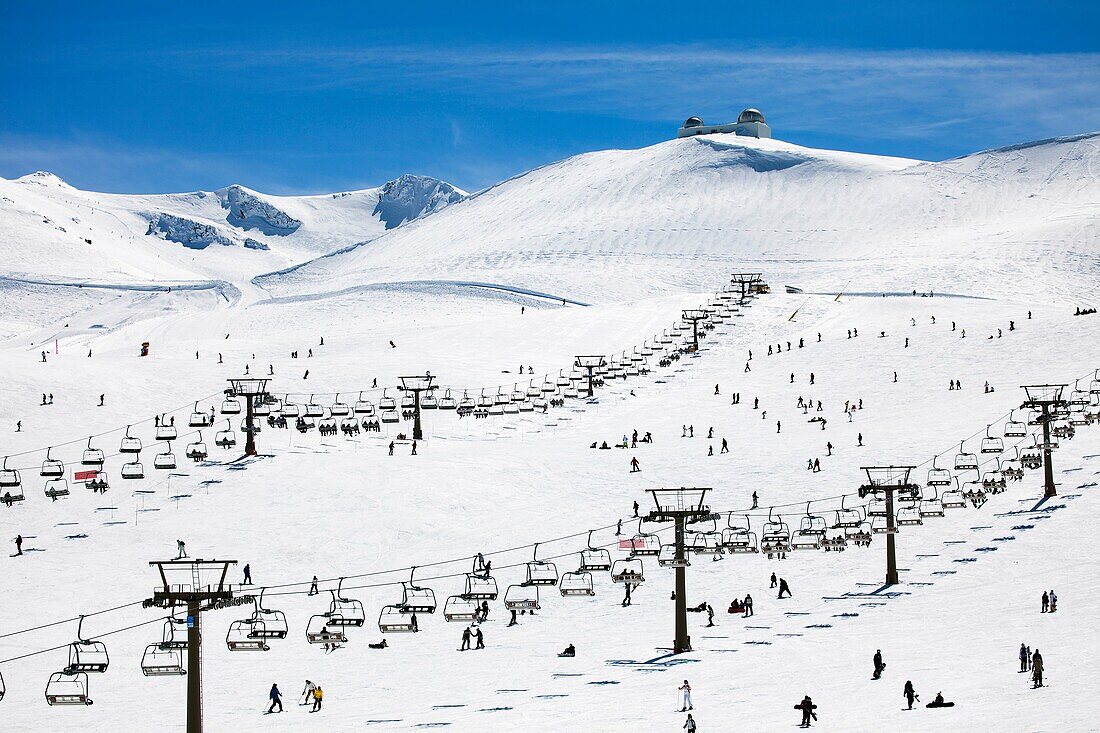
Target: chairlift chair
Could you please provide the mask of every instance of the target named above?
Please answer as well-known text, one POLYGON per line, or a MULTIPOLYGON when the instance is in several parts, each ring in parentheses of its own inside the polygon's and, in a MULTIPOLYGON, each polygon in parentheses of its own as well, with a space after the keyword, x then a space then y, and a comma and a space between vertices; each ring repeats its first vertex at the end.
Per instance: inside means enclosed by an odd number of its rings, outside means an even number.
POLYGON ((235 397, 227 396, 222 402, 220 411, 222 415, 236 415, 241 413, 242 409, 240 401, 235 397))
POLYGON ((844 505, 846 497, 841 497, 841 508, 837 510, 836 523, 832 526, 837 529, 846 529, 858 527, 863 523, 864 519, 862 512, 858 509, 847 509, 844 505))
POLYGON ((69 644, 69 662, 64 671, 69 674, 78 673, 103 673, 107 671, 109 664, 109 658, 105 644, 102 642, 84 638, 82 634, 82 624, 85 616, 81 615, 78 622, 77 640, 69 644))
POLYGON ((642 532, 642 520, 639 519, 637 532, 633 537, 631 543, 630 557, 658 556, 661 550, 661 542, 658 535, 642 532))
POLYGON ((518 403, 518 408, 520 412, 533 412, 535 408, 535 400, 529 399, 525 393, 524 395, 524 399, 518 403))
POLYGON ((161 416, 160 424, 155 428, 155 439, 159 441, 171 441, 176 439, 178 435, 175 425, 170 423, 165 420, 164 416, 161 416))
POLYGON ((575 386, 572 385, 564 389, 562 393, 563 397, 571 399, 578 399, 581 395, 580 390, 575 386))
POLYGON ((44 488, 44 492, 46 496, 52 499, 56 499, 61 497, 68 496, 70 492, 67 479, 63 478, 53 478, 46 481, 44 488))
POLYGON ((579 569, 576 571, 563 573, 558 586, 560 594, 564 597, 575 596, 591 596, 595 595, 592 573, 579 569))
POLYGON ((251 618, 232 621, 226 635, 226 644, 229 651, 266 651, 270 649, 263 634, 263 622, 251 618))
POLYGON ((436 599, 433 589, 416 585, 414 579, 416 567, 411 567, 410 581, 403 583, 403 598, 398 608, 405 612, 433 614, 437 606, 436 599))
POLYGON ((62 671, 53 673, 50 677, 45 690, 45 697, 48 705, 52 706, 57 705, 69 706, 74 705, 92 705, 93 702, 89 695, 89 686, 87 674, 82 672, 70 673, 62 671))
POLYGON ((595 530, 589 530, 587 545, 585 549, 581 551, 581 560, 579 568, 580 572, 605 572, 610 570, 612 564, 610 554, 608 550, 603 548, 597 548, 592 546, 592 535, 595 530))
POLYGON ((439 405, 439 401, 436 397, 433 390, 431 391, 427 391, 421 398, 420 403, 421 409, 428 410, 438 409, 439 405))
POLYGON ((559 374, 556 378, 555 381, 556 386, 561 387, 565 387, 570 384, 569 377, 564 375, 564 369, 559 370, 559 374))
POLYGON ((195 461, 201 461, 206 459, 208 455, 207 447, 202 438, 200 430, 197 440, 187 444, 185 452, 186 457, 195 461))
POLYGON ((806 516, 802 517, 801 519, 799 532, 805 534, 816 534, 820 536, 824 535, 826 531, 826 523, 824 517, 816 515, 810 514, 810 504, 808 501, 806 516))
POLYGON ((260 401, 254 404, 253 411, 254 416, 261 417, 268 417, 272 412, 271 408, 265 401, 260 401))
POLYGON ((7 457, 4 457, 2 467, 0 470, 0 497, 5 505, 10 501, 12 503, 25 500, 25 496, 23 490, 19 471, 15 469, 10 469, 6 467, 7 457))
POLYGON ((295 419, 304 415, 300 405, 296 403, 290 402, 288 398, 287 400, 284 400, 283 406, 280 412, 283 417, 295 419))
POLYGON ((514 584, 508 587, 505 594, 504 603, 506 609, 511 610, 536 610, 540 609, 538 585, 514 584))
POLYGON ((789 527, 783 520, 781 516, 773 519, 772 510, 769 509, 769 520, 764 524, 762 534, 762 541, 767 542, 780 540, 784 542, 789 542, 791 533, 789 527))
POLYGON ((141 668, 143 675, 149 677, 172 676, 182 676, 186 674, 182 650, 175 648, 165 647, 160 644, 151 644, 146 647, 141 660, 141 668))
POLYGON ((1090 394, 1096 395, 1100 395, 1100 370, 1096 370, 1094 373, 1094 378, 1091 380, 1089 390, 1090 394))
POLYGON ((339 578, 338 589, 330 592, 332 596, 329 612, 330 617, 329 625, 349 626, 362 627, 365 622, 365 614, 363 604, 358 600, 342 596, 342 584, 343 578, 339 578))
POLYGON ((212 414, 199 410, 197 401, 194 405, 194 409, 189 418, 189 427, 197 428, 210 427, 213 423, 213 419, 212 414))
POLYGON ((415 408, 415 398, 414 394, 410 392, 406 392, 401 396, 400 405, 402 410, 411 410, 415 408))
POLYGON ((933 488, 933 497, 922 498, 919 507, 919 512, 921 517, 943 517, 945 507, 941 498, 935 488, 933 488))
POLYGON ((451 395, 451 390, 447 389, 443 398, 440 398, 438 408, 441 410, 455 410, 457 407, 457 401, 451 395))
POLYGON ((397 409, 397 403, 396 399, 388 396, 387 393, 387 389, 383 389, 383 396, 379 399, 378 409, 382 411, 392 411, 397 409))
POLYGON ((485 396, 484 389, 482 389, 477 401, 477 407, 480 409, 489 409, 495 404, 492 396, 485 396))
POLYGON ((927 477, 927 486, 949 486, 952 480, 952 475, 950 470, 936 467, 936 455, 932 460, 932 468, 929 469, 927 477))
POLYGON ((533 560, 526 564, 527 576, 526 585, 544 585, 555 586, 558 582, 558 573, 555 563, 548 561, 541 561, 537 560, 537 551, 539 542, 534 544, 533 560))
POLYGON ((814 550, 821 549, 822 544, 823 534, 818 534, 815 532, 804 532, 801 529, 793 534, 790 544, 792 550, 814 550))
POLYGON ((526 401, 527 397, 526 393, 522 390, 518 389, 518 384, 514 384, 514 387, 510 395, 510 400, 515 403, 521 403, 526 401))
POLYGON ((886 503, 885 499, 879 498, 872 498, 867 505, 866 514, 870 517, 886 517, 886 503))
POLYGON ((1024 423, 1013 419, 1014 413, 1010 413, 1009 419, 1006 423, 1003 433, 1005 438, 1016 438, 1025 437, 1027 434, 1027 428, 1024 423))
POLYGON ((983 454, 998 454, 1004 451, 1004 445, 1001 437, 993 436, 990 433, 991 426, 987 426, 986 436, 982 440, 980 446, 980 452, 983 454))
POLYGON ((897 531, 897 527, 891 528, 888 525, 887 517, 882 515, 871 516, 871 532, 875 534, 896 533, 897 531))
POLYGON ((475 566, 475 571, 467 574, 465 580, 465 591, 462 595, 466 598, 472 600, 495 600, 498 596, 498 589, 496 581, 491 575, 486 575, 478 572, 475 566))
POLYGON ((382 423, 398 423, 400 420, 400 414, 395 410, 383 410, 380 415, 380 419, 382 423))
POLYGON ((309 402, 305 406, 304 416, 316 418, 319 417, 324 417, 325 413, 325 407, 322 405, 314 401, 314 395, 311 394, 309 402))
POLYGON ((677 556, 676 546, 673 544, 665 544, 661 546, 657 558, 659 567, 669 567, 673 568, 686 567, 690 567, 690 555, 686 550, 681 558, 677 556))
POLYGON ((531 398, 540 397, 542 393, 539 387, 534 385, 532 380, 526 390, 526 396, 531 398))
POLYGON ((520 411, 520 403, 512 402, 510 401, 499 407, 502 407, 503 414, 518 414, 520 411))
POLYGON ((137 454, 141 452, 142 448, 142 443, 140 438, 129 436, 130 426, 127 425, 124 436, 120 442, 119 453, 124 454, 137 454))
POLYGON ((344 624, 334 617, 331 612, 312 616, 307 624, 306 631, 307 642, 311 644, 343 644, 347 642, 347 637, 343 628, 344 624))
POLYGON ((122 465, 121 470, 121 478, 131 480, 144 479, 144 471, 143 466, 139 459, 141 456, 135 456, 133 460, 122 465))
POLYGON ((463 595, 452 595, 446 600, 443 613, 445 620, 449 622, 471 622, 475 620, 479 610, 479 605, 475 599, 468 598, 463 595))
POLYGON ((964 494, 959 485, 959 480, 956 476, 955 481, 956 489, 943 491, 940 496, 940 500, 944 509, 965 508, 967 504, 964 494))
POLYGON ((630 583, 636 585, 644 583, 644 568, 642 560, 637 558, 618 559, 612 564, 611 575, 612 581, 616 583, 630 583))
POLYGON ((474 399, 468 396, 467 392, 464 390, 463 395, 458 404, 458 409, 467 410, 473 410, 477 405, 474 399))
POLYGON ((547 399, 543 397, 535 398, 531 403, 534 410, 544 410, 548 408, 548 403, 547 399))
POLYGON ((253 628, 253 634, 266 639, 284 639, 288 634, 289 629, 285 614, 281 610, 263 608, 263 589, 256 602, 251 621, 258 625, 253 628))
POLYGON ((351 414, 351 407, 346 403, 340 401, 339 394, 337 394, 334 403, 330 406, 329 411, 330 415, 336 417, 344 417, 351 414))
POLYGON ((47 448, 46 456, 41 465, 40 472, 40 476, 47 478, 56 478, 64 475, 64 464, 61 460, 51 458, 50 454, 51 448, 47 448))
POLYGON ((415 633, 419 631, 415 612, 406 610, 398 605, 387 605, 382 608, 379 615, 378 626, 381 633, 415 633))
POLYGON ((172 452, 170 443, 165 443, 165 451, 155 454, 154 459, 154 469, 166 470, 175 469, 177 465, 175 454, 172 452))
POLYGON ((963 442, 960 443, 960 452, 955 456, 954 467, 956 471, 977 470, 978 466, 978 461, 975 454, 965 452, 963 442))
POLYGON ((331 431, 335 432, 337 429, 337 423, 335 419, 331 417, 327 417, 322 419, 321 419, 318 425, 319 430, 324 431, 331 431))
POLYGON ((556 384, 547 377, 541 385, 540 389, 543 394, 547 394, 552 393, 556 391, 556 384))
POLYGON ((369 416, 374 414, 375 410, 374 404, 371 401, 363 399, 362 392, 359 393, 359 398, 354 405, 354 410, 355 414, 360 415, 369 416))
POLYGON ((340 421, 340 426, 341 430, 352 431, 353 433, 356 428, 357 429, 359 424, 357 418, 353 416, 345 417, 340 421))

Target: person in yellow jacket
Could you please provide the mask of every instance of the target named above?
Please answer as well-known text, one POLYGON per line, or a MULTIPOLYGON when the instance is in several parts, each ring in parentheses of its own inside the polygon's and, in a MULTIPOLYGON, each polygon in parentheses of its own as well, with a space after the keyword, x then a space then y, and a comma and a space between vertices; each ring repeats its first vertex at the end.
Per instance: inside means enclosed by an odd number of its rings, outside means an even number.
POLYGON ((318 684, 313 691, 313 709, 309 712, 316 712, 321 709, 323 697, 323 691, 322 689, 318 684))

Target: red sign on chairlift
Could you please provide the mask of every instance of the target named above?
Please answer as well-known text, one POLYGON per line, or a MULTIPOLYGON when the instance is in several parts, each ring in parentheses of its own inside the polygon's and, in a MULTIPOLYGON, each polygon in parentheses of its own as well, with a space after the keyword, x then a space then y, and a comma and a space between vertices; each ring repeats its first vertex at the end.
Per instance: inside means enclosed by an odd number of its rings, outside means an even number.
POLYGON ((99 471, 95 469, 90 470, 74 471, 74 481, 79 482, 92 480, 97 478, 99 471))
POLYGON ((644 540, 631 538, 632 539, 620 539, 618 543, 618 548, 621 550, 631 550, 644 548, 645 544, 644 540))

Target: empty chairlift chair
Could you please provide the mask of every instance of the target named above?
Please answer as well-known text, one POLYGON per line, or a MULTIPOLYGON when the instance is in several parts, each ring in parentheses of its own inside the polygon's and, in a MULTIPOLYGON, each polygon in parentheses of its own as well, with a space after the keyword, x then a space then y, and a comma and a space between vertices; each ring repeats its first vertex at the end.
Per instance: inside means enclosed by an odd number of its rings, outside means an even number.
POLYGON ((506 609, 511 610, 520 610, 531 611, 540 609, 538 586, 523 584, 513 584, 508 587, 505 594, 504 603, 506 609))
POLYGON ((84 638, 82 632, 83 615, 80 615, 78 623, 77 640, 69 645, 69 662, 64 671, 69 674, 78 673, 103 673, 107 671, 109 664, 109 658, 105 644, 102 642, 84 638))
POLYGON ((387 395, 387 389, 383 389, 383 396, 380 398, 378 407, 380 411, 397 410, 397 403, 395 399, 387 395))
POLYGON ((242 409, 241 403, 236 397, 232 390, 226 390, 224 399, 221 405, 221 415, 237 415, 241 413, 242 409))
POLYGON ((451 390, 447 389, 443 397, 439 401, 438 409, 443 410, 453 410, 457 409, 457 402, 451 394, 451 390))
POLYGON ((987 426, 986 436, 982 440, 980 446, 980 450, 982 454, 1000 454, 1004 449, 1003 441, 1001 437, 991 435, 990 430, 991 426, 987 426))
POLYGON ((345 417, 351 414, 351 409, 349 405, 340 401, 339 394, 337 394, 334 403, 330 406, 329 411, 330 415, 337 417, 345 417))
POLYGON ((129 424, 126 428, 124 436, 120 442, 119 453, 126 455, 135 455, 140 453, 142 449, 142 443, 140 438, 129 436, 130 427, 129 424))
POLYGON ((141 668, 143 675, 149 677, 172 676, 181 676, 186 674, 182 650, 177 648, 165 647, 161 644, 151 644, 146 647, 142 657, 141 668))
POLYGON ((309 401, 305 406, 304 416, 312 418, 324 417, 325 413, 325 407, 314 401, 314 395, 311 395, 309 401))
POLYGON ((630 557, 658 556, 661 551, 661 541, 655 534, 645 533, 642 530, 642 520, 639 519, 637 532, 633 537, 631 541, 630 557))
POLYGON ((365 622, 365 614, 363 604, 358 600, 342 596, 342 585, 343 577, 338 581, 338 589, 330 592, 332 596, 329 612, 330 618, 329 625, 362 627, 365 622))
POLYGON ((420 406, 422 410, 438 409, 439 405, 439 401, 435 394, 433 389, 425 392, 420 401, 420 406))
POLYGON ((416 567, 411 567, 410 581, 403 583, 403 597, 401 603, 397 605, 401 610, 412 613, 433 614, 437 606, 435 594, 431 588, 416 585, 414 578, 416 567))
POLYGON ((464 595, 454 595, 449 597, 445 603, 444 610, 444 617, 447 622, 471 622, 475 620, 479 609, 479 605, 477 601, 464 595))
POLYGON ((77 672, 71 673, 63 671, 52 674, 49 679, 45 691, 45 697, 48 705, 53 706, 92 705, 93 702, 89 695, 89 685, 87 673, 77 672))
POLYGON ((978 461, 975 454, 965 452, 963 441, 960 444, 960 451, 955 458, 954 467, 956 471, 977 470, 978 466, 978 461))
POLYGON ((280 413, 282 417, 290 419, 295 419, 303 416, 303 411, 300 405, 289 400, 289 394, 284 401, 280 413))
POLYGON ((936 455, 932 460, 932 468, 929 469, 927 476, 927 485, 935 487, 940 486, 949 486, 952 481, 952 475, 950 470, 936 467, 936 455))
POLYGON ((213 417, 211 413, 199 411, 197 401, 189 418, 189 426, 195 428, 211 427, 213 423, 213 417))
POLYGON ((415 612, 403 610, 399 605, 387 605, 382 608, 378 621, 378 627, 381 633, 415 633, 420 630, 415 612))
POLYGON ((226 643, 228 650, 238 652, 245 651, 266 651, 270 648, 263 633, 264 623, 250 618, 246 619, 236 620, 231 623, 226 636, 226 643))
POLYGON ((592 573, 579 568, 577 571, 567 572, 563 573, 559 582, 558 586, 560 594, 564 597, 577 596, 593 596, 595 593, 592 573))
POLYGON ((538 542, 534 547, 533 559, 526 564, 527 577, 525 585, 542 585, 555 586, 558 582, 558 573, 555 563, 548 561, 538 561, 537 556, 538 542))
POLYGON ((919 513, 922 518, 935 518, 944 516, 944 505, 938 494, 938 490, 933 486, 931 490, 932 496, 922 498, 919 505, 919 513))
POLYGON ((593 530, 589 530, 587 545, 585 549, 581 551, 581 560, 579 568, 580 572, 606 572, 610 570, 612 563, 610 554, 608 550, 604 548, 597 548, 592 545, 592 538, 593 530))
POLYGON ((474 399, 468 396, 467 392, 465 390, 456 408, 464 411, 471 411, 476 407, 476 403, 474 399))
POLYGON ((363 398, 362 392, 361 392, 358 399, 354 405, 354 411, 356 415, 370 416, 375 413, 375 408, 372 402, 363 398))
POLYGON ((167 470, 175 469, 177 466, 175 454, 172 452, 170 443, 164 442, 164 451, 154 455, 154 469, 167 470))
POLYGON ((758 542, 756 534, 751 531, 751 524, 749 516, 745 515, 743 523, 739 522, 734 524, 732 511, 727 517, 727 527, 722 532, 721 544, 727 553, 739 554, 758 553, 758 542))
POLYGON ((690 554, 686 548, 682 557, 678 557, 675 544, 666 544, 661 546, 657 558, 659 566, 675 568, 680 567, 689 567, 691 563, 689 558, 690 554))
POLYGON ((58 478, 63 476, 65 471, 64 464, 61 460, 52 458, 50 454, 52 448, 47 448, 46 456, 43 461, 40 468, 40 476, 47 478, 58 478))
POLYGON ((134 454, 132 460, 123 464, 121 468, 121 478, 129 480, 144 479, 144 470, 143 465, 140 460, 140 454, 134 454))
POLYGON ((712 530, 697 531, 687 530, 687 549, 691 552, 698 554, 709 554, 711 555, 723 553, 721 532, 717 529, 717 519, 712 519, 712 530))
POLYGON ((960 487, 958 478, 955 478, 956 489, 944 490, 939 498, 944 509, 965 508, 967 504, 966 500, 960 487))
POLYGON ((1015 420, 1013 411, 1006 422, 1004 430, 1004 437, 1009 438, 1018 438, 1027 436, 1027 427, 1023 422, 1015 420))
POLYGON ((83 452, 81 461, 81 465, 99 468, 104 465, 105 459, 103 451, 97 448, 93 448, 91 442, 91 437, 89 437, 86 448, 83 452))
POLYGON ((288 625, 285 614, 279 610, 265 608, 263 604, 263 589, 257 601, 251 618, 255 625, 253 631, 259 638, 270 639, 284 639, 288 633, 288 625))
POLYGON ((845 508, 845 503, 846 497, 841 497, 841 507, 837 511, 836 521, 833 527, 837 529, 848 529, 857 528, 864 522, 864 515, 860 509, 851 509, 845 508))
POLYGON ((896 513, 896 518, 897 524, 902 526, 915 525, 921 525, 923 522, 919 504, 899 507, 896 513))

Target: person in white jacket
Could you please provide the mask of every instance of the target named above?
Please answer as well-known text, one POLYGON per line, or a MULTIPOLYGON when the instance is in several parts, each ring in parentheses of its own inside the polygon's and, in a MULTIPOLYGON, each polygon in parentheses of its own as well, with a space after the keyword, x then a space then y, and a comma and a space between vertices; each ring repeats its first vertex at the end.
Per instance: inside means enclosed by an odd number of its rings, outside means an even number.
POLYGON ((693 709, 691 694, 691 688, 689 682, 685 679, 682 686, 678 688, 683 694, 683 703, 681 712, 685 712, 693 709))

